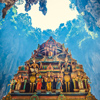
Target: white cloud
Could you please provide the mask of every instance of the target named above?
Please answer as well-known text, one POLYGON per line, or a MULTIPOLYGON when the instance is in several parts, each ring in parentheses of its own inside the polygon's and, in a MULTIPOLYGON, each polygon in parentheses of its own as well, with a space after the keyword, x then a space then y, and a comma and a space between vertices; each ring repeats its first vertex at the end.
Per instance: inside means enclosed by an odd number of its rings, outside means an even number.
POLYGON ((98 34, 93 32, 87 29, 89 28, 86 26, 86 23, 84 27, 86 31, 92 38, 93 39, 98 38, 98 34))
POLYGON ((90 37, 84 37, 79 43, 79 48, 81 48, 82 42, 83 42, 87 39, 92 38, 90 37))
MULTIPOLYGON (((40 10, 39 12, 39 4, 35 5, 32 6, 30 11, 27 13, 31 16, 32 20, 32 26, 36 28, 37 27, 42 29, 43 30, 50 29, 54 30, 58 28, 60 24, 61 23, 65 23, 69 20, 71 20, 75 18, 77 18, 78 13, 76 9, 75 10, 71 10, 69 7, 70 1, 68 0, 47 0, 47 14, 44 16, 40 10)), ((26 13, 24 9, 25 9, 24 6, 25 4, 18 6, 18 13, 26 13)))

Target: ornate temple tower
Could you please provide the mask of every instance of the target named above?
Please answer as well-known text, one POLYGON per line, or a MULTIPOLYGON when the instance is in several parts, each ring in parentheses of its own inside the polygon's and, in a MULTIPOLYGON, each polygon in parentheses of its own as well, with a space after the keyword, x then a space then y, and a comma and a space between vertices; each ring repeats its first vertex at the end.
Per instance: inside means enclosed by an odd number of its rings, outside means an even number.
POLYGON ((68 48, 65 48, 64 45, 57 42, 51 37, 46 42, 41 45, 38 45, 38 46, 37 50, 34 50, 34 55, 33 52, 31 57, 27 62, 26 60, 25 65, 21 66, 19 66, 17 74, 15 74, 13 79, 11 81, 10 87, 10 91, 6 97, 3 97, 3 100, 98 100, 91 94, 90 89, 91 91, 90 85, 90 81, 88 77, 85 72, 84 73, 83 67, 80 63, 79 65, 76 60, 72 58, 72 56, 70 52, 68 52, 68 48))

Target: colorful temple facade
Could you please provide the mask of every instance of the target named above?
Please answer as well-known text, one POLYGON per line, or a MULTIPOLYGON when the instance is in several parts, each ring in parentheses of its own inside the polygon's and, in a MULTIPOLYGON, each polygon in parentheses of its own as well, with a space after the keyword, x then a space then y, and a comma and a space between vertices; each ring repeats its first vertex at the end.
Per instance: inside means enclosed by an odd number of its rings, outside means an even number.
POLYGON ((25 65, 21 66, 19 66, 17 74, 15 74, 13 79, 9 82, 11 82, 10 87, 10 92, 6 96, 1 99, 6 100, 98 100, 91 94, 90 89, 90 81, 88 77, 85 72, 84 73, 83 67, 80 63, 79 65, 76 60, 72 58, 71 52, 68 52, 68 48, 65 48, 64 45, 57 42, 51 37, 46 42, 41 45, 38 45, 38 46, 37 50, 34 50, 34 55, 33 52, 31 57, 27 62, 26 60, 25 65))

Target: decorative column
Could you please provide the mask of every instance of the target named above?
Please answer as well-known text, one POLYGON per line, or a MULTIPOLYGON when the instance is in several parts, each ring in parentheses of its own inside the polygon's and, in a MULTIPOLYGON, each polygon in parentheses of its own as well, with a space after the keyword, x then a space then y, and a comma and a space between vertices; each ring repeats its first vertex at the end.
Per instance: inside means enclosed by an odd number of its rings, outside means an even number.
POLYGON ((66 93, 67 91, 67 83, 65 81, 66 89, 66 93))
POLYGON ((30 93, 32 88, 32 83, 30 83, 30 93))
POLYGON ((70 92, 70 82, 68 82, 68 92, 70 92))
POLYGON ((85 86, 87 90, 87 79, 84 79, 85 83, 85 86))
POLYGON ((74 85, 74 89, 76 89, 76 85, 74 77, 72 80, 74 85))
MULTIPOLYGON (((34 91, 34 87, 35 81, 36 80, 35 76, 32 76, 30 78, 31 83, 30 81, 30 93, 32 88, 32 93, 34 91)), ((35 73, 33 74, 35 75, 35 73)))
POLYGON ((15 84, 15 80, 13 80, 13 88, 12 88, 14 91, 15 84))
POLYGON ((24 90, 25 90, 26 85, 27 81, 25 78, 24 83, 23 91, 24 90))
POLYGON ((65 73, 66 75, 64 77, 66 88, 66 92, 70 92, 70 77, 66 71, 65 73), (68 90, 67 87, 67 83, 68 85, 68 90))

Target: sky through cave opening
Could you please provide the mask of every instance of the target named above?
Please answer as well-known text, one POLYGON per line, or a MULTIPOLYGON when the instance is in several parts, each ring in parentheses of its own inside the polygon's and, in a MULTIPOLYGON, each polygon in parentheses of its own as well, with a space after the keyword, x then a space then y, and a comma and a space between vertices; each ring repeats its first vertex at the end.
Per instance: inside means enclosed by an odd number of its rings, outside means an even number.
POLYGON ((32 26, 35 28, 41 28, 41 30, 44 30, 49 29, 53 30, 53 31, 57 29, 61 23, 64 23, 66 27, 66 22, 70 20, 73 20, 75 17, 77 20, 77 15, 79 15, 78 10, 77 12, 76 7, 73 11, 69 6, 70 2, 69 0, 47 0, 47 14, 45 15, 41 14, 43 13, 39 11, 39 4, 38 4, 31 6, 31 10, 27 12, 25 10, 24 5, 25 7, 25 3, 24 1, 23 5, 18 5, 18 9, 17 10, 18 14, 21 13, 28 13, 32 20, 32 26))

